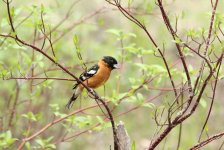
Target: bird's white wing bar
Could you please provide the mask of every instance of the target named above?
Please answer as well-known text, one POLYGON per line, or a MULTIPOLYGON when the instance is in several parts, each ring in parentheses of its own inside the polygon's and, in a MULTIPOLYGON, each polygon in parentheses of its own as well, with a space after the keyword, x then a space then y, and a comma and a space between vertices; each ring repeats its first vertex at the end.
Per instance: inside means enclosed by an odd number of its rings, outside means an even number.
POLYGON ((81 74, 79 78, 80 80, 84 81, 88 79, 97 73, 97 72, 99 68, 100 67, 96 64, 89 69, 81 74))
POLYGON ((97 70, 90 70, 86 73, 89 74, 93 75, 96 74, 97 70))

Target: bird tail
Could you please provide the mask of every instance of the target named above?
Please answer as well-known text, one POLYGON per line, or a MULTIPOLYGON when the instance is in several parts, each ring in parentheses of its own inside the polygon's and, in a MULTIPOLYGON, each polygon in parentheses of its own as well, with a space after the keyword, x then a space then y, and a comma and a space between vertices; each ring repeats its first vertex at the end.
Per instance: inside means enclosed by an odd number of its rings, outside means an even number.
POLYGON ((76 86, 75 91, 69 101, 66 105, 66 106, 69 110, 73 105, 76 100, 81 93, 82 92, 82 88, 78 86, 76 86))

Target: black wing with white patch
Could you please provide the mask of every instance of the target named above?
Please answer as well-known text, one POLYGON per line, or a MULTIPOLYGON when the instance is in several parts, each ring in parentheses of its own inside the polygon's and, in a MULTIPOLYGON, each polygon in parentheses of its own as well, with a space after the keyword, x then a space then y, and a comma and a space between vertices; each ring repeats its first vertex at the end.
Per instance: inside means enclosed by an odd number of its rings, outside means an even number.
POLYGON ((100 67, 96 64, 90 68, 86 71, 81 74, 79 78, 81 81, 84 81, 88 79, 97 73, 97 72, 99 68, 100 67))
MULTIPOLYGON (((98 64, 96 64, 90 68, 86 71, 85 71, 80 75, 79 79, 82 81, 84 81, 90 78, 91 77, 96 74, 99 68, 98 64)), ((79 83, 78 83, 74 85, 73 89, 75 89, 79 83)))

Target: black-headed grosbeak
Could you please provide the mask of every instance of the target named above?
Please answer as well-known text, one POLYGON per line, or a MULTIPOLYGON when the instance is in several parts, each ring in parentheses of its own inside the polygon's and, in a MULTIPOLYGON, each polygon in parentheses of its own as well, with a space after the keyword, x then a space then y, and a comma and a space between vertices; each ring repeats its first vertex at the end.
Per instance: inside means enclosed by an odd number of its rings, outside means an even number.
MULTIPOLYGON (((81 74, 79 78, 82 82, 90 88, 92 88, 94 89, 99 87, 104 84, 109 79, 111 71, 118 68, 118 64, 116 59, 110 56, 104 56, 98 63, 98 64, 93 65, 91 68, 81 74)), ((78 97, 80 95, 84 88, 82 84, 78 83, 76 83, 73 88, 74 89, 74 93, 72 97, 70 99, 66 106, 69 110, 71 108, 74 102, 78 97)))

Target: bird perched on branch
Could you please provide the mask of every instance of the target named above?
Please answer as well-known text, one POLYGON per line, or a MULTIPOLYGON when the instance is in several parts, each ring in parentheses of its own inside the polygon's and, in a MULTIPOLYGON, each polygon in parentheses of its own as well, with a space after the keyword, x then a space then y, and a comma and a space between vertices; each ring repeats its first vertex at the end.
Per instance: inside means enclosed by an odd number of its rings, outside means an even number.
MULTIPOLYGON (((100 86, 105 84, 105 82, 109 79, 111 71, 118 68, 118 64, 116 59, 110 56, 104 56, 103 59, 99 60, 98 64, 93 65, 92 67, 82 73, 79 78, 82 82, 90 88, 94 89, 100 87, 100 86)), ((67 104, 66 106, 69 110, 71 108, 74 102, 78 97, 81 93, 83 91, 84 87, 82 84, 77 82, 74 86, 73 89, 74 89, 74 93, 67 104)))

